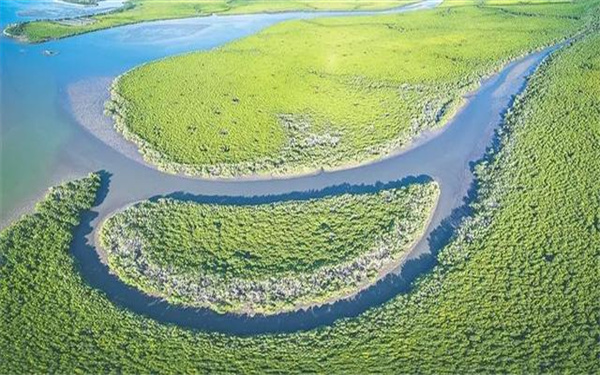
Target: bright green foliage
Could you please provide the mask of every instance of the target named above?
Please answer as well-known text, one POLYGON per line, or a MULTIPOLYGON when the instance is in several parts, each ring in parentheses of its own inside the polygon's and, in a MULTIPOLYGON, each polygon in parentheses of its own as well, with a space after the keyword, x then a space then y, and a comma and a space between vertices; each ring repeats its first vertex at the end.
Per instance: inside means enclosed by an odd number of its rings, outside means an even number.
POLYGON ((129 139, 137 143, 148 161, 167 171, 206 176, 233 176, 272 173, 277 174, 299 173, 354 164, 386 155, 404 145, 422 130, 442 124, 462 101, 461 96, 478 85, 481 78, 495 71, 510 59, 553 42, 575 31, 584 22, 577 18, 557 16, 572 8, 581 17, 591 4, 578 5, 551 3, 530 5, 535 11, 544 10, 544 15, 519 15, 506 12, 504 7, 448 7, 437 10, 399 15, 335 18, 288 22, 274 26, 260 33, 213 51, 189 54, 144 65, 125 74, 116 81, 113 91, 113 101, 107 109, 115 115, 118 129, 129 139))
POLYGON ((150 294, 162 296, 172 302, 230 312, 272 313, 342 297, 376 280, 379 274, 394 266, 404 253, 422 234, 437 197, 437 184, 429 183, 365 194, 347 194, 319 199, 247 206, 201 204, 171 200, 141 203, 116 214, 107 220, 101 231, 101 239, 108 256, 108 265, 120 278, 150 294))
MULTIPOLYGON (((116 308, 99 292, 85 286, 68 251, 70 226, 53 216, 26 217, 1 233, 0 247, 0 373, 196 373, 207 372, 262 373, 308 372, 335 373, 600 373, 600 324, 600 202, 597 191, 600 178, 600 127, 598 105, 600 94, 600 35, 595 34, 560 53, 532 79, 530 88, 512 113, 502 141, 504 148, 497 159, 480 170, 483 193, 473 220, 440 255, 440 265, 420 282, 415 291, 353 319, 345 320, 330 327, 297 334, 241 338, 190 331, 160 324, 116 308)), ((54 204, 67 207, 73 202, 62 199, 54 204)))
POLYGON ((27 22, 10 26, 6 29, 9 34, 27 41, 36 43, 124 25, 148 21, 179 18, 205 16, 217 13, 245 13, 276 12, 296 10, 303 11, 348 10, 384 9, 398 7, 415 1, 411 0, 277 0, 129 0, 123 8, 104 14, 94 16, 55 21, 41 21, 27 22))

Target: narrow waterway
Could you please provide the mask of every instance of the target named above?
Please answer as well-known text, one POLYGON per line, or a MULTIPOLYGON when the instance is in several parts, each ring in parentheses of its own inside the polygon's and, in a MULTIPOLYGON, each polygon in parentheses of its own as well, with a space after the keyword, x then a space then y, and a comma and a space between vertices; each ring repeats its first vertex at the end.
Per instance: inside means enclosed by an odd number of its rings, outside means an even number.
MULTIPOLYGON (((0 227, 4 227, 22 213, 31 210, 35 201, 41 198, 49 187, 66 180, 82 176, 91 171, 103 169, 117 172, 140 168, 127 162, 123 156, 88 132, 73 115, 69 98, 70 88, 102 82, 104 86, 95 90, 104 95, 109 94, 105 88, 113 78, 136 66, 150 61, 185 52, 210 49, 239 38, 253 34, 269 26, 287 20, 334 16, 349 16, 403 12, 433 8, 443 0, 426 0, 417 4, 382 12, 299 12, 206 17, 144 23, 105 30, 41 44, 23 44, 4 36, 0 38, 0 227), (46 51, 57 53, 48 57, 46 51)), ((85 7, 54 1, 0 0, 0 28, 12 23, 40 18, 60 18, 106 10, 99 7, 85 7)), ((108 0, 105 4, 120 5, 118 0, 108 0)))
POLYGON ((494 129, 501 121, 502 115, 513 99, 525 87, 526 79, 555 47, 531 55, 510 64, 498 74, 487 80, 443 131, 434 135, 418 146, 398 155, 357 168, 287 179, 244 181, 220 181, 198 180, 164 174, 148 167, 139 168, 140 164, 128 158, 131 168, 107 171, 99 204, 85 218, 76 235, 73 251, 80 263, 83 275, 90 284, 104 291, 111 300, 122 306, 160 321, 198 329, 237 334, 250 334, 304 330, 333 323, 337 319, 356 316, 370 308, 384 303, 400 293, 408 291, 414 278, 430 269, 434 265, 436 252, 446 244, 454 228, 468 211, 466 205, 473 183, 472 164, 482 158, 494 135, 494 129), (202 202, 232 204, 253 204, 290 199, 304 199, 345 192, 358 192, 375 190, 434 178, 441 186, 441 196, 427 231, 406 259, 391 273, 353 298, 310 309, 270 316, 243 316, 232 314, 218 314, 208 309, 195 309, 175 306, 126 285, 108 271, 96 252, 95 233, 103 219, 116 210, 139 200, 172 197, 202 202))
MULTIPOLYGON (((85 279, 119 305, 157 320, 192 328, 238 334, 296 331, 329 324, 342 317, 353 317, 408 290, 415 276, 431 268, 435 261, 435 253, 447 240, 457 219, 461 217, 473 181, 471 165, 483 156, 503 113, 526 83, 526 78, 553 49, 537 52, 510 64, 483 84, 462 109, 442 131, 427 137, 409 150, 382 160, 350 169, 286 179, 224 181, 195 179, 164 174, 139 162, 136 152, 121 144, 99 114, 111 78, 141 63, 186 51, 212 48, 284 20, 356 13, 291 13, 212 17, 132 25, 38 45, 23 45, 3 37, 0 48, 1 88, 1 208, 3 226, 25 210, 53 184, 103 169, 105 183, 97 206, 86 216, 76 234, 72 249, 85 279), (291 199, 301 199, 349 191, 362 191, 433 178, 441 185, 441 196, 429 228, 405 262, 389 275, 353 298, 308 310, 268 316, 219 315, 210 310, 177 307, 128 287, 110 273, 95 251, 94 234, 101 220, 114 211, 139 200, 168 196, 199 201, 244 204, 291 199), (73 90, 80 90, 75 97, 90 93, 86 100, 72 102, 73 90), (46 56, 44 50, 56 51, 58 55, 46 56), (86 107, 72 112, 74 105, 86 107)), ((434 7, 440 1, 426 1, 416 6, 394 10, 398 12, 434 7)), ((17 8, 11 17, 1 19, 3 24, 19 19, 17 8)))

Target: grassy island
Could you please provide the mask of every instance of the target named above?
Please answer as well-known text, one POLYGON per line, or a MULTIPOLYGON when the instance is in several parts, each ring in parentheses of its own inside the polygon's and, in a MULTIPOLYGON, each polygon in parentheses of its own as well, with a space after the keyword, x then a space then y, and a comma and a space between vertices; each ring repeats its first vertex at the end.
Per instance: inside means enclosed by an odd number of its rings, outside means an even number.
POLYGON ((406 145, 420 132, 443 124, 462 102, 462 95, 478 86, 480 80, 498 69, 509 60, 563 38, 580 28, 590 3, 549 3, 529 5, 454 6, 450 3, 441 9, 406 14, 322 19, 286 22, 213 51, 187 54, 143 65, 123 75, 115 82, 107 111, 115 117, 117 129, 138 145, 146 160, 165 171, 193 175, 227 177, 267 174, 286 175, 343 167, 382 157, 406 145))
MULTIPOLYGON (((230 14, 295 11, 360 10, 368 10, 387 9, 402 6, 415 2, 415 0, 182 0, 128 0, 123 7, 103 14, 58 20, 42 20, 11 25, 5 30, 7 34, 27 42, 36 43, 67 37, 89 32, 141 22, 170 19, 206 16, 213 14, 230 14)), ((87 2, 88 0, 69 0, 73 2, 87 2)))
POLYGON ((438 195, 437 184, 429 183, 365 194, 347 194, 319 199, 247 206, 213 205, 169 200, 141 203, 116 214, 107 220, 101 231, 101 241, 108 254, 108 265, 120 278, 150 294, 161 296, 171 302, 198 307, 208 307, 221 312, 252 313, 274 313, 305 306, 316 305, 346 296, 369 284, 395 264, 423 232, 438 195))
POLYGON ((33 215, 26 216, 0 233, 0 373, 12 374, 51 373, 380 373, 463 374, 508 373, 599 373, 600 269, 600 202, 598 198, 600 125, 598 118, 598 99, 600 95, 600 34, 595 34, 560 52, 533 77, 524 96, 519 99, 502 131, 500 154, 477 169, 482 184, 472 220, 463 227, 452 243, 441 251, 437 268, 418 282, 414 290, 356 318, 308 332, 243 338, 195 331, 162 324, 121 309, 108 301, 103 293, 86 285, 69 251, 72 227, 79 221, 77 211, 90 207, 96 182, 90 178, 58 190, 69 194, 50 195, 33 215))

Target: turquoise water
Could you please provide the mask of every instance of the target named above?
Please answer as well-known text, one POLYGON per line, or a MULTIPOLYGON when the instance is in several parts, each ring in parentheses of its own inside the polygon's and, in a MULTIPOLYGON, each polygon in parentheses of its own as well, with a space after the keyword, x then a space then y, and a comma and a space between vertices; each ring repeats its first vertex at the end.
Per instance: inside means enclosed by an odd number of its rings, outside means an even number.
MULTIPOLYGON (((47 189, 49 181, 57 181, 58 164, 58 153, 67 146, 73 135, 73 128, 69 122, 64 110, 60 105, 60 84, 65 82, 62 78, 68 78, 69 67, 60 68, 60 62, 42 54, 46 47, 42 45, 34 46, 21 44, 3 36, 0 40, 0 222, 4 223, 20 206, 47 189)), ((122 0, 110 0, 101 2, 98 7, 85 7, 54 1, 9 1, 1 0, 0 5, 0 24, 3 30, 8 23, 43 18, 55 18, 88 14, 112 9, 122 5, 122 0)))
MULTIPOLYGON (((37 199, 51 186, 61 181, 102 168, 110 168, 112 163, 119 163, 119 157, 75 123, 68 107, 67 89, 70 84, 91 77, 114 77, 144 62, 187 51, 208 49, 255 32, 267 26, 287 19, 313 16, 309 14, 282 14, 276 15, 235 16, 223 18, 209 18, 129 26, 36 45, 23 44, 3 36, 0 41, 0 222, 3 226, 24 210, 30 209, 33 201, 37 199), (45 50, 57 51, 58 55, 50 56, 43 55, 45 50)), ((62 17, 91 11, 84 8, 61 3, 44 1, 2 1, 0 7, 2 29, 11 22, 47 17, 62 17)))

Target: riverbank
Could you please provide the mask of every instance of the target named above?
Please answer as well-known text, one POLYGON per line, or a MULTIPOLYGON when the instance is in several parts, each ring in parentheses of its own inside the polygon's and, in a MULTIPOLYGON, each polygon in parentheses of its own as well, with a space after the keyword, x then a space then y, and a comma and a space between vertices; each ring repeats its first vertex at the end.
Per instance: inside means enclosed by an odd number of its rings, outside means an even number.
POLYGON ((145 64, 122 75, 115 80, 107 110, 114 117, 116 129, 137 146, 146 162, 164 172, 204 178, 282 177, 348 168, 401 152, 422 132, 442 127, 460 108, 462 96, 475 89, 483 78, 498 70, 507 62, 560 40, 566 35, 575 33, 580 24, 578 20, 557 18, 546 15, 507 18, 500 12, 486 8, 460 7, 449 16, 443 10, 399 16, 324 19, 316 21, 283 23, 250 37, 209 52, 187 54, 145 64), (487 28, 456 28, 457 23, 477 17, 487 17, 487 28), (437 42, 441 29, 448 39, 465 39, 460 48, 437 42), (496 34, 495 43, 489 43, 491 29, 496 34), (427 52, 420 47, 424 44, 436 46, 427 52), (437 66, 434 70, 424 72, 424 66, 437 66), (156 84, 158 77, 166 78, 160 85, 156 84), (301 35, 301 41, 289 35, 301 35), (398 55, 406 56, 403 60, 394 58, 398 55), (250 61, 253 69, 245 68, 250 61), (397 29, 408 29, 399 34, 397 29), (277 81, 287 82, 283 87, 277 81))

